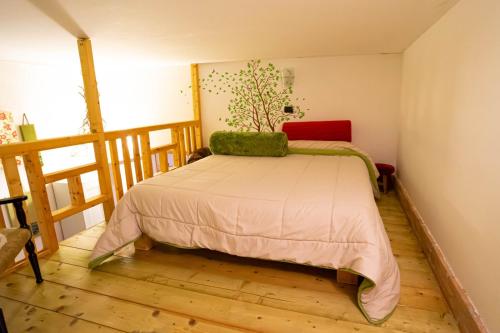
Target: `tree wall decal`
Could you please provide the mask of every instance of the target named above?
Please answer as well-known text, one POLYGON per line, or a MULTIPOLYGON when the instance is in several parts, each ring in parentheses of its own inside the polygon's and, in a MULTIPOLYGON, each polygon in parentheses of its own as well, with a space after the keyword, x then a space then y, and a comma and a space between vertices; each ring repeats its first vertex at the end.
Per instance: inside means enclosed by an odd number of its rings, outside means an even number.
MULTIPOLYGON (((292 105, 292 99, 293 91, 292 87, 283 87, 281 80, 281 71, 270 62, 264 67, 259 60, 252 60, 247 63, 247 67, 235 73, 213 71, 206 77, 201 79, 201 88, 214 94, 228 93, 232 95, 228 107, 229 115, 225 120, 226 124, 241 131, 274 132, 279 124, 285 121, 302 118, 304 114, 299 104, 292 105), (284 106, 293 106, 295 112, 289 113, 284 112, 284 106)), ((299 98, 295 98, 296 103, 299 98)))

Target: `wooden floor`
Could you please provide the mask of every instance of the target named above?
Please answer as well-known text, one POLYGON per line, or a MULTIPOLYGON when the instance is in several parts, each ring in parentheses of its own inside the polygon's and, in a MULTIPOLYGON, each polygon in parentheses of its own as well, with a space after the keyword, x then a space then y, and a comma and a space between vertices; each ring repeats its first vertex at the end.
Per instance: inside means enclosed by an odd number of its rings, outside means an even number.
POLYGON ((115 258, 92 272, 86 268, 90 251, 103 229, 102 224, 63 242, 59 251, 50 258, 41 262, 45 283, 36 286, 29 266, 0 280, 0 305, 3 309, 11 332, 201 332, 402 332, 458 332, 458 328, 400 206, 395 195, 391 193, 379 200, 379 208, 401 270, 401 299, 398 307, 390 319, 380 327, 368 324, 355 304, 355 287, 336 284, 334 271, 289 264, 240 258, 204 250, 180 250, 163 246, 146 252, 138 251, 133 258, 115 258))

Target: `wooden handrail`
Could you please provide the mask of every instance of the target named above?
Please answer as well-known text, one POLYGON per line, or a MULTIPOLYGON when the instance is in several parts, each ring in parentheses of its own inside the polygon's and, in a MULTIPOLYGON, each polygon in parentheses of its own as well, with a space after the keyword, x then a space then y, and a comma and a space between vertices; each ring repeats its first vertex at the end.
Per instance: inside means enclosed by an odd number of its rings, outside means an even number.
MULTIPOLYGON (((0 145, 0 156, 10 195, 20 195, 24 193, 21 185, 16 156, 22 156, 28 177, 32 198, 41 232, 45 251, 52 253, 58 248, 58 244, 53 223, 83 211, 99 204, 103 204, 107 221, 110 217, 114 206, 112 193, 109 186, 110 176, 110 166, 113 170, 113 178, 115 195, 116 199, 120 199, 124 192, 117 139, 119 140, 123 158, 125 182, 127 191, 135 183, 151 177, 158 172, 166 172, 170 170, 168 155, 173 152, 175 168, 186 164, 186 157, 196 149, 200 148, 200 130, 201 124, 200 120, 188 121, 133 128, 107 132, 53 138, 34 141, 0 145), (84 144, 93 144, 95 162, 44 174, 38 157, 40 152, 84 144), (68 180, 68 189, 71 201, 70 205, 53 211, 50 209, 46 185, 64 179, 68 180), (81 175, 93 171, 98 171, 99 186, 101 194, 86 200, 83 191, 81 175), (170 143, 154 147, 150 147, 150 133, 156 131, 171 129, 170 143), (133 146, 133 152, 129 151, 127 139, 130 135, 133 146), (152 156, 158 156, 159 170, 153 163, 152 156), (109 158, 106 151, 105 141, 109 146, 109 158), (134 168, 135 180, 131 169, 134 168)), ((4 227, 5 223, 1 216, 0 225, 4 227)))
MULTIPOLYGON (((58 221, 99 204, 103 204, 105 218, 108 222, 114 209, 114 196, 118 199, 123 195, 123 182, 121 175, 118 146, 116 141, 120 140, 125 172, 125 182, 128 190, 134 183, 153 176, 153 172, 158 171, 153 162, 159 161, 160 172, 169 172, 169 154, 173 153, 174 166, 179 167, 186 164, 186 156, 202 146, 198 65, 191 65, 194 120, 174 123, 170 123, 119 130, 104 132, 102 120, 91 43, 90 39, 78 39, 78 48, 82 73, 85 99, 91 134, 77 135, 0 145, 0 158, 10 196, 24 194, 16 158, 22 157, 30 189, 32 199, 41 233, 44 248, 38 253, 43 255, 55 252, 59 248, 53 222, 58 221), (39 152, 84 144, 92 144, 95 162, 49 173, 44 175, 39 152), (53 211, 51 210, 47 193, 47 184, 67 179, 71 202, 69 206, 53 211), (87 200, 84 195, 81 174, 97 171, 99 183, 100 194, 87 200), (150 132, 170 130, 170 144, 150 148, 150 132), (110 164, 113 168, 116 197, 113 195, 111 183, 110 164), (134 150, 129 151, 127 140, 130 135, 134 150), (110 148, 109 160, 106 146, 106 141, 110 148)), ((5 222, 0 214, 0 226, 5 226, 5 222)), ((14 267, 22 265, 18 262, 14 267)))
POLYGON ((21 155, 32 152, 37 152, 72 146, 90 143, 98 141, 98 134, 84 134, 86 135, 81 135, 62 137, 38 140, 34 141, 22 142, 0 145, 0 157, 21 155))
POLYGON ((165 151, 177 149, 178 144, 177 143, 173 143, 171 144, 170 144, 159 146, 152 148, 151 149, 151 154, 156 154, 161 152, 165 152, 165 151))
POLYGON ((161 124, 134 128, 104 132, 105 138, 107 140, 117 139, 124 136, 131 135, 138 135, 150 132, 163 130, 170 129, 192 126, 200 126, 200 120, 194 120, 192 121, 188 121, 182 122, 161 124))
POLYGON ((82 211, 104 202, 109 198, 105 195, 101 194, 93 197, 83 203, 83 204, 76 206, 71 205, 54 211, 52 213, 52 218, 54 222, 59 221, 65 218, 78 213, 82 211))
POLYGON ((109 148, 109 156, 113 176, 114 190, 115 198, 120 199, 124 194, 124 180, 126 185, 127 190, 133 186, 134 182, 132 174, 132 167, 135 171, 135 183, 154 176, 158 171, 157 165, 152 160, 153 156, 159 157, 154 161, 159 161, 159 172, 167 172, 171 169, 168 163, 168 154, 173 151, 174 157, 174 166, 178 167, 186 164, 186 157, 195 150, 201 147, 201 141, 196 138, 200 136, 201 124, 200 120, 194 120, 175 123, 171 123, 148 126, 105 132, 104 136, 109 148), (156 131, 167 130, 171 130, 171 143, 155 147, 151 147, 150 140, 150 133, 156 131), (133 146, 133 158, 131 158, 127 141, 130 136, 133 146), (122 159, 120 157, 117 139, 121 141, 122 159), (123 180, 123 172, 125 176, 123 180))
POLYGON ((59 180, 66 179, 86 173, 98 170, 98 164, 94 163, 84 165, 80 166, 63 170, 50 173, 44 175, 45 183, 51 183, 55 182, 59 180))

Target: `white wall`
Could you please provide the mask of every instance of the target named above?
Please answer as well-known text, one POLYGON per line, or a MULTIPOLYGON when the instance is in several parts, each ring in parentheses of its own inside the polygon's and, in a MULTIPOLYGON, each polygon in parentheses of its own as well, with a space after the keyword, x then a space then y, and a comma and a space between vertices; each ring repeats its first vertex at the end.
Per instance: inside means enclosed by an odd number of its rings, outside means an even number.
MULTIPOLYGON (((191 94, 182 93, 191 85, 190 66, 154 67, 124 67, 100 66, 96 61, 96 70, 102 115, 105 122, 105 130, 112 130, 192 120, 194 119, 191 94)), ((151 133, 151 143, 153 147, 170 142, 170 134, 165 131, 151 133)))
MULTIPOLYGON (((30 121, 36 125, 38 138, 47 138, 82 134, 81 127, 86 110, 84 99, 78 93, 83 92, 80 66, 77 56, 72 61, 55 66, 0 61, 0 110, 13 112, 15 124, 21 124, 23 112, 27 114, 30 121)), ((106 122, 105 129, 110 130, 142 126, 193 119, 191 96, 180 92, 190 85, 190 66, 166 67, 142 67, 105 65, 96 61, 96 70, 102 115, 106 122)), ((43 152, 44 173, 92 162, 94 157, 91 145, 72 147, 43 152)), ((97 174, 93 172, 82 176, 86 196, 96 195, 98 191, 97 174)), ((52 187, 48 187, 49 198, 54 204, 53 209, 62 207, 55 207, 55 202, 64 205, 62 184, 56 184, 52 192, 52 187)), ((102 221, 102 207, 95 207, 83 212, 88 216, 86 224, 102 221)), ((151 142, 153 146, 169 142, 171 136, 163 131, 152 135, 151 142)), ((0 197, 8 196, 6 181, 0 166, 0 197)), ((84 222, 79 214, 62 221, 68 226, 76 227, 75 218, 82 226, 84 222)), ((28 185, 24 170, 20 168, 21 181, 24 189, 28 191, 28 185)), ((61 234, 58 222, 55 230, 61 234)), ((63 227, 66 235, 68 230, 63 227)))
POLYGON ((67 64, 60 67, 7 62, 0 61, 0 110, 12 112, 16 123, 21 124, 22 114, 26 113, 30 121, 36 124, 37 133, 40 138, 77 134, 80 121, 85 111, 85 103, 83 98, 78 95, 79 87, 83 85, 78 63, 67 64))
POLYGON ((444 252, 455 272, 492 332, 500 332, 500 258, 500 173, 500 0, 463 0, 422 36, 404 53, 402 91, 402 108, 398 157, 399 176, 444 252))
MULTIPOLYGON (((110 130, 189 120, 193 119, 191 95, 181 94, 181 89, 186 89, 190 84, 190 66, 166 67, 141 67, 100 65, 96 60, 96 70, 102 115, 106 123, 105 129, 110 130)), ((23 113, 27 114, 30 121, 36 125, 38 138, 45 138, 81 134, 80 128, 86 109, 84 100, 80 95, 82 83, 79 61, 76 59, 60 66, 50 66, 9 62, 0 62, 0 110, 12 112, 16 123, 21 123, 23 113)), ((92 156, 92 151, 87 149, 83 151, 70 148, 44 154, 45 172, 81 163, 87 163, 92 156)), ((170 141, 170 136, 163 133, 164 137, 156 136, 152 137, 152 145, 170 141)))
POLYGON ((116 67, 107 67, 99 68, 99 63, 96 63, 96 69, 102 114, 106 122, 106 130, 110 130, 172 122, 192 120, 193 116, 191 94, 186 95, 181 93, 181 90, 186 90, 190 85, 190 66, 154 67, 130 67, 126 68, 116 67))
MULTIPOLYGON (((264 65, 271 61, 278 68, 293 68, 295 72, 294 96, 306 99, 299 103, 306 114, 302 120, 321 120, 350 119, 353 123, 353 143, 365 150, 378 162, 396 163, 397 137, 397 128, 400 103, 401 55, 368 55, 366 56, 350 56, 262 60, 264 65)), ((201 97, 204 143, 208 146, 208 138, 213 131, 228 128, 224 121, 228 115, 227 106, 230 98, 230 94, 216 95, 203 91, 201 97)), ((220 72, 235 72, 246 67, 246 61, 226 63, 204 64, 200 66, 200 77, 206 77, 214 69, 220 72)))
MULTIPOLYGON (((193 119, 191 94, 181 94, 190 84, 190 66, 166 67, 141 67, 104 65, 96 61, 96 70, 102 115, 106 122, 105 129, 111 130, 188 120, 193 119)), ((0 110, 12 112, 16 124, 21 124, 23 112, 27 114, 30 121, 36 125, 38 138, 48 138, 81 134, 80 128, 86 109, 85 101, 80 95, 82 82, 79 62, 77 56, 73 61, 56 66, 51 66, 10 62, 0 62, 0 110)), ((92 162, 94 157, 91 145, 72 147, 43 152, 44 173, 92 162)), ((82 176, 86 196, 97 195, 97 174, 93 172, 82 176)), ((171 141, 169 133, 162 131, 151 137, 152 146, 171 141)), ((5 178, 0 166, 0 197, 8 196, 5 178)), ((23 168, 19 168, 24 190, 28 190, 27 180, 23 168)), ((97 214, 101 208, 92 208, 84 214, 97 214)), ((102 220, 94 217, 92 223, 102 220)), ((50 186, 48 190, 50 197, 52 192, 50 186)))

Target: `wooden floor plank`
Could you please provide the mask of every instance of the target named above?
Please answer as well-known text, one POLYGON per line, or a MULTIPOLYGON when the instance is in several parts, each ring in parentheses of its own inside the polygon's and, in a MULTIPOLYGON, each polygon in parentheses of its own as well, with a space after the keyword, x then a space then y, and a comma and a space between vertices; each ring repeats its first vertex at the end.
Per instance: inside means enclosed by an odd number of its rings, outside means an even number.
MULTIPOLYGON (((151 288, 156 288, 154 284, 162 284, 166 287, 183 288, 192 288, 187 290, 196 292, 196 294, 189 294, 193 298, 202 299, 206 295, 215 295, 219 297, 219 302, 223 302, 220 297, 248 302, 256 302, 249 297, 259 295, 258 303, 266 306, 312 314, 319 316, 325 316, 332 319, 350 321, 361 324, 366 323, 355 303, 353 297, 354 293, 345 296, 313 292, 297 288, 281 288, 277 286, 267 286, 268 290, 253 291, 248 289, 246 294, 229 289, 211 287, 201 284, 193 284, 162 277, 161 269, 157 267, 150 271, 144 270, 144 266, 138 270, 134 269, 138 266, 130 262, 128 270, 118 269, 113 276, 124 285, 128 285, 136 290, 135 283, 152 282, 151 288), (135 276, 139 281, 123 280, 123 276, 135 276), (271 292, 275 295, 267 295, 271 292), (146 280, 140 281, 141 278, 146 280)), ((454 330, 453 321, 450 314, 446 312, 441 313, 400 306, 388 322, 384 323, 383 327, 396 329, 406 332, 433 332, 437 330, 445 332, 454 330), (406 318, 411 318, 410 323, 406 318)), ((86 274, 74 275, 77 270, 65 264, 61 265, 54 263, 48 273, 50 279, 56 282, 70 284, 80 289, 80 284, 73 285, 73 280, 80 281, 86 274), (72 272, 70 276, 60 274, 63 268, 65 273, 72 272)), ((126 293, 126 288, 114 291, 114 296, 126 293)), ((118 261, 114 261, 102 266, 107 268, 115 266, 118 261)), ((258 287, 254 284, 247 283, 246 289, 258 287)), ((425 298, 421 296, 420 303, 425 306, 425 298)), ((259 284, 258 288, 264 288, 264 284, 259 284)), ((25 270, 27 274, 31 274, 30 270, 25 270)), ((103 292, 100 288, 95 290, 103 292)), ((44 270, 47 265, 43 264, 44 270)))
MULTIPOLYGON (((98 293, 127 301, 150 306, 172 312, 182 313, 190 316, 220 323, 228 326, 266 332, 316 332, 321 331, 352 332, 358 330, 362 332, 379 332, 378 327, 363 323, 334 319, 293 311, 288 311, 272 307, 219 297, 163 285, 147 281, 137 280, 113 274, 97 271, 90 271, 81 267, 43 260, 41 265, 46 281, 62 284, 72 287, 98 293)), ((31 271, 24 269, 19 272, 31 276, 31 271)), ((426 326, 419 332, 432 332, 426 326)), ((358 314, 352 314, 359 318, 361 315, 358 310, 358 314)), ((394 332, 403 332, 399 330, 390 330, 394 332)))
POLYGON ((78 317, 70 316, 48 310, 25 303, 17 301, 0 296, 0 307, 3 309, 9 333, 27 332, 34 333, 60 333, 64 332, 81 333, 106 333, 127 332, 113 329, 84 320, 78 317))
MULTIPOLYGON (((298 265, 286 264, 288 269, 268 268, 243 266, 239 264, 224 261, 220 258, 216 261, 199 256, 191 255, 187 257, 181 257, 181 261, 171 260, 180 257, 173 255, 169 256, 167 251, 152 250, 148 252, 138 252, 134 259, 119 258, 98 268, 98 270, 119 275, 161 283, 191 290, 209 292, 213 295, 236 298, 242 293, 256 294, 248 290, 269 290, 255 295, 241 295, 239 296, 249 300, 254 300, 268 293, 272 293, 272 289, 286 289, 296 294, 309 290, 309 294, 302 294, 305 300, 312 297, 333 297, 330 293, 344 295, 351 304, 357 288, 353 286, 338 284, 334 282, 334 272, 306 267, 306 272, 294 271, 298 265)), ((413 283, 408 282, 409 288, 403 285, 402 290, 401 305, 422 309, 429 309, 441 312, 446 312, 446 306, 441 298, 437 286, 428 281, 428 275, 418 271, 410 274, 411 279, 418 281, 413 283), (416 288, 412 285, 423 285, 423 288, 416 288), (421 295, 418 299, 414 295, 421 295)), ((90 251, 66 247, 61 247, 60 251, 50 259, 60 262, 86 267, 90 251)), ((261 261, 254 261, 257 266, 261 261)))
POLYGON ((0 295, 29 305, 46 309, 69 316, 108 326, 118 330, 129 332, 173 332, 178 329, 187 332, 208 332, 227 333, 242 332, 242 330, 226 327, 187 316, 169 312, 152 307, 125 301, 118 299, 46 281, 38 287, 33 278, 17 274, 11 274, 0 283, 0 295))
MULTIPOLYGON (((459 332, 456 323, 448 308, 429 266, 394 193, 381 197, 377 203, 401 273, 401 299, 398 307, 390 319, 381 326, 368 325, 355 304, 356 287, 336 284, 334 271, 305 266, 235 257, 207 250, 181 250, 161 245, 150 251, 139 251, 131 258, 113 257, 111 261, 92 271, 86 269, 90 252, 106 225, 101 224, 61 243, 60 250, 47 261, 41 261, 48 287, 7 287, 8 282, 16 284, 26 276, 31 279, 32 272, 26 268, 0 282, 0 294, 59 315, 74 316, 84 313, 78 318, 122 330, 133 317, 141 322, 144 331, 189 332, 212 332, 214 327, 219 331, 241 329, 266 332, 354 332, 459 332), (66 295, 61 299, 46 295, 66 295), (196 320, 196 325, 188 325, 191 319, 196 320), (158 326, 164 324, 177 324, 169 331, 170 325, 158 326), (159 310, 157 318, 151 315, 159 310), (77 299, 83 300, 79 306, 77 299), (91 304, 99 304, 94 309, 91 304)), ((9 309, 18 303, 10 303, 9 309)))

